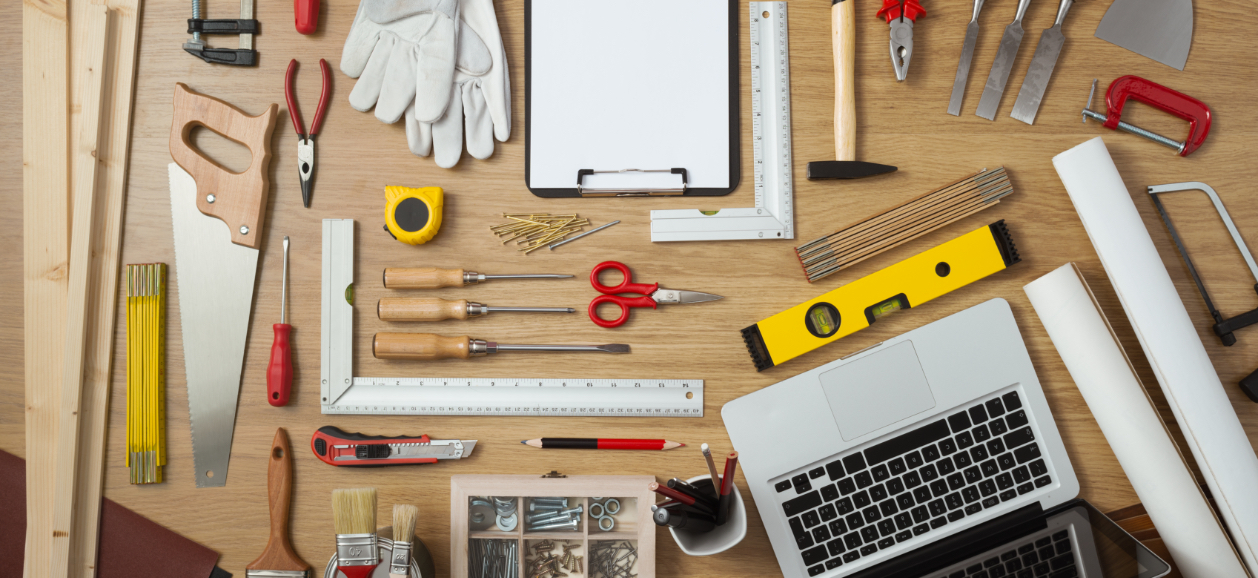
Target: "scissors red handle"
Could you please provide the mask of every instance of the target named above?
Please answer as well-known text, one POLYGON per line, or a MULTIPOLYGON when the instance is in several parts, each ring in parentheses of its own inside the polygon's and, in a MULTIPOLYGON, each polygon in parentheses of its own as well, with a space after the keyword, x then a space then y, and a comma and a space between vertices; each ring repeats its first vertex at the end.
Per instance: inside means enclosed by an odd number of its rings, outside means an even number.
POLYGON ((591 320, 601 327, 610 328, 621 326, 628 320, 630 309, 636 307, 657 307, 657 303, 651 296, 658 288, 658 284, 641 284, 632 282, 632 274, 627 266, 617 261, 606 261, 597 265, 591 272, 590 279, 592 286, 602 294, 591 301, 588 310, 591 320), (618 306, 621 310, 621 315, 613 320, 603 319, 596 314, 598 306, 604 303, 610 303, 618 306), (610 287, 602 284, 599 279, 601 273, 609 269, 614 269, 622 273, 623 279, 620 284, 610 287), (643 296, 637 297, 621 297, 616 293, 635 293, 643 296))
POLYGON ((649 296, 637 297, 623 297, 615 295, 600 295, 592 300, 588 309, 589 316, 594 323, 603 328, 612 328, 621 326, 628 320, 630 309, 636 307, 646 307, 657 308, 657 302, 649 296), (598 306, 604 303, 612 303, 621 308, 621 315, 613 320, 607 320, 598 316, 597 311, 598 306))

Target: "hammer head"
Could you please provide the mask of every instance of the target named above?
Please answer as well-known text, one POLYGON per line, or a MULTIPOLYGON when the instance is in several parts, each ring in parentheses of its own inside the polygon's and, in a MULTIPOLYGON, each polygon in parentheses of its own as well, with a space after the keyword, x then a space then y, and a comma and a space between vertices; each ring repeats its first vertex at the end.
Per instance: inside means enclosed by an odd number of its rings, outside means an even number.
POLYGON ((807 178, 811 180, 830 179, 856 179, 888 173, 896 171, 898 167, 859 161, 842 161, 832 160, 810 162, 807 167, 807 178))

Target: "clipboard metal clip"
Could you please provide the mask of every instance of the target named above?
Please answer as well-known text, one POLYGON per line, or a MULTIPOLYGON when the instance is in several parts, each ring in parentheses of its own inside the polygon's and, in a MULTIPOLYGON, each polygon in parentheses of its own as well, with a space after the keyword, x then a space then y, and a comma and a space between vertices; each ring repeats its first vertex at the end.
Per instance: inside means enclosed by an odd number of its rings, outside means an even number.
POLYGON ((630 168, 617 170, 605 170, 583 169, 578 170, 576 188, 581 197, 606 197, 653 196, 680 196, 685 194, 688 186, 688 177, 686 168, 656 169, 639 169, 630 168), (668 173, 681 176, 681 187, 669 188, 589 188, 582 185, 585 177, 596 174, 625 174, 628 173, 668 173))

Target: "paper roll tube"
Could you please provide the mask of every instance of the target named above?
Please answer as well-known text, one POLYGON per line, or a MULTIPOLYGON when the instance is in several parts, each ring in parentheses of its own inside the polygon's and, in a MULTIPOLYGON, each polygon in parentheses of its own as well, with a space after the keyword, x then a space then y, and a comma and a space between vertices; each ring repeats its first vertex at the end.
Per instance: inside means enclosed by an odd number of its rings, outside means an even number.
POLYGON ((1101 138, 1095 138, 1054 157, 1053 162, 1111 282, 1176 419, 1182 429, 1189 450, 1199 468, 1248 572, 1258 576, 1258 493, 1253 490, 1258 477, 1258 459, 1242 427, 1236 413, 1139 214, 1101 138))
POLYGON ((1024 290, 1094 417, 1182 574, 1188 578, 1202 578, 1245 575, 1245 571, 1226 534, 1144 390, 1123 349, 1077 267, 1071 262, 1025 286, 1024 290))

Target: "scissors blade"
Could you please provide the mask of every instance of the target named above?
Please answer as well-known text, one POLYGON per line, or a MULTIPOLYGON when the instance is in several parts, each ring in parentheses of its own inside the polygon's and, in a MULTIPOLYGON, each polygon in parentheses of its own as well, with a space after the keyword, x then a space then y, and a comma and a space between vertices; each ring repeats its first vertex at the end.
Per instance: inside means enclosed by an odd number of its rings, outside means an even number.
POLYGON ((665 304, 679 303, 683 304, 692 303, 698 303, 718 300, 723 299, 723 296, 708 293, 661 288, 652 294, 652 298, 658 303, 665 304))

